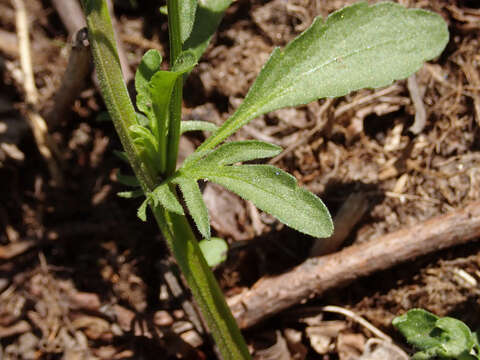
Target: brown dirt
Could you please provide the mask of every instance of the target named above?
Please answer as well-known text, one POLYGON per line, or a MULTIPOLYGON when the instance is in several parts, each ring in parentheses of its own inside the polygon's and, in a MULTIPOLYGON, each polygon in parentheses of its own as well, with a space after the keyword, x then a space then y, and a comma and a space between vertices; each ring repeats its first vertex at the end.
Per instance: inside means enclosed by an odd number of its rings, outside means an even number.
MULTIPOLYGON (((129 171, 112 153, 121 147, 110 123, 96 118, 105 107, 92 81, 82 90, 68 117, 50 133, 61 151, 61 167, 67 183, 63 188, 50 186, 48 170, 25 123, 18 48, 0 47, 0 180, 0 358, 10 359, 214 359, 213 345, 188 314, 185 291, 175 294, 168 276, 173 266, 154 224, 140 224, 135 215, 137 202, 120 199, 114 195, 123 188, 115 180, 116 170, 129 171)), ((358 91, 340 99, 319 101, 299 108, 280 110, 254 120, 234 136, 238 139, 256 138, 274 143, 288 149, 285 155, 271 162, 295 175, 301 184, 322 197, 334 214, 352 192, 366 193, 370 208, 349 236, 348 243, 362 242, 480 200, 480 75, 480 11, 475 1, 402 0, 404 5, 435 10, 450 24, 451 40, 441 58, 424 66, 415 76, 427 115, 426 127, 416 136, 409 129, 417 112, 405 80, 383 89, 358 91)), ((358 359, 372 333, 340 315, 322 314, 319 305, 335 305, 348 308, 401 341, 390 325, 391 319, 412 307, 424 307, 438 314, 457 316, 474 328, 480 325, 479 312, 480 251, 476 242, 436 253, 373 276, 282 313, 246 333, 247 340, 259 358, 304 359, 358 359)), ((188 80, 185 98, 185 118, 223 122, 237 106, 274 46, 282 46, 306 28, 317 14, 323 16, 353 1, 293 0, 253 1, 239 0, 231 6, 211 46, 188 80)), ((306 258, 311 242, 223 189, 206 184, 204 192, 216 234, 224 237, 232 244, 228 261, 215 271, 226 294, 233 295, 265 275, 283 272, 306 258)), ((68 35, 49 1, 32 0, 28 3, 35 77, 44 113, 49 107, 69 58, 68 35)), ((143 52, 152 46, 167 54, 165 17, 151 14, 156 2, 144 2, 133 10, 128 1, 118 1, 115 6, 119 30, 131 68, 135 69, 143 52)), ((0 0, 0 39, 15 35, 15 13, 10 1, 0 0)), ((203 139, 197 135, 184 139, 183 153, 189 152, 203 139)))

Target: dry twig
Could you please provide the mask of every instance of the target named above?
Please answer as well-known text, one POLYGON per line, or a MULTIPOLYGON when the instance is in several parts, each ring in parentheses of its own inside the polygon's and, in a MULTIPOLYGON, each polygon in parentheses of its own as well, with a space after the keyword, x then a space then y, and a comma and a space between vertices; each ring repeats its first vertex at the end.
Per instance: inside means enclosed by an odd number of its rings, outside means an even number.
POLYGON ((39 151, 47 163, 51 177, 55 185, 61 186, 63 183, 63 178, 58 165, 53 155, 56 149, 54 144, 48 133, 48 129, 45 120, 41 117, 36 108, 39 100, 37 90, 35 85, 31 59, 30 46, 27 15, 24 0, 12 0, 16 10, 16 18, 17 34, 19 42, 19 48, 21 65, 24 76, 24 87, 27 107, 25 111, 28 122, 33 132, 39 151))
POLYGON ((347 284, 360 277, 385 269, 414 258, 442 249, 467 242, 480 236, 480 200, 464 208, 453 211, 445 215, 438 216, 409 228, 376 238, 368 242, 348 247, 337 253, 317 258, 311 258, 287 273, 274 277, 260 279, 252 288, 229 299, 229 305, 241 328, 247 328, 272 315, 293 305, 322 294, 327 290, 347 284))

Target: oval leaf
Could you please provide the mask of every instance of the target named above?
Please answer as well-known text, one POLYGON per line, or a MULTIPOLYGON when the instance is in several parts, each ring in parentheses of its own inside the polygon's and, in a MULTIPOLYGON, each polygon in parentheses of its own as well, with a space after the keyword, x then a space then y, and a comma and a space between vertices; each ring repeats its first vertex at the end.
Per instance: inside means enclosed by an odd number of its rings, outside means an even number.
POLYGON ((447 44, 449 36, 446 23, 439 15, 419 9, 407 9, 398 4, 387 2, 383 2, 370 6, 365 1, 342 9, 330 15, 325 23, 319 18, 303 33, 281 50, 277 48, 272 54, 249 91, 244 101, 230 119, 198 149, 202 150, 214 147, 252 119, 262 114, 284 107, 305 104, 320 98, 342 96, 356 89, 383 87, 398 79, 406 78, 420 68, 424 62, 438 56, 447 44))
POLYGON ((162 57, 159 51, 153 49, 146 52, 143 57, 137 69, 135 76, 135 86, 137 93, 137 97, 136 101, 138 109, 147 115, 148 115, 151 110, 151 102, 150 95, 148 89, 148 84, 152 77, 160 68, 162 61, 162 57))
POLYGON ((214 267, 225 261, 227 259, 228 245, 224 239, 214 237, 209 240, 205 239, 199 242, 199 246, 205 259, 207 263, 210 267, 214 267))
POLYGON ((319 198, 305 189, 298 187, 295 177, 273 166, 267 165, 242 165, 240 166, 227 166, 215 168, 198 168, 198 170, 188 169, 189 175, 214 182, 221 185, 245 199, 251 201, 260 209, 274 216, 286 225, 306 234, 316 237, 329 237, 333 231, 333 224, 328 210, 319 198))

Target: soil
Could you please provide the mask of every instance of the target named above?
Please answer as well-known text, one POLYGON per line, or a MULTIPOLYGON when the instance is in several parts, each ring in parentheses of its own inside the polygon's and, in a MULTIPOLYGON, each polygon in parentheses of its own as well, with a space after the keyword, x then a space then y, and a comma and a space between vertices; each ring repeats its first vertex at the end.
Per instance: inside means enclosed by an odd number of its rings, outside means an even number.
MULTIPOLYGON (((129 169, 114 153, 121 145, 111 123, 101 119, 105 108, 92 76, 88 76, 73 104, 56 125, 49 124, 49 133, 59 152, 57 159, 65 183, 55 185, 26 120, 28 113, 16 40, 15 9, 10 1, 0 0, 0 130, 0 359, 213 359, 217 356, 210 337, 205 333, 169 254, 153 222, 141 223, 136 216, 138 200, 121 199, 115 194, 125 188, 115 180, 118 169, 127 174, 129 169)), ((322 100, 294 109, 282 109, 254 120, 236 134, 235 139, 261 139, 284 147, 285 154, 269 162, 293 174, 301 185, 320 196, 334 215, 351 194, 362 193, 369 207, 348 235, 345 245, 364 242, 480 200, 480 9, 477 1, 403 0, 402 5, 429 9, 441 14, 449 24, 450 42, 441 57, 425 65, 412 80, 399 81, 384 89, 358 91, 338 99, 322 100), (426 116, 426 125, 415 133, 411 127, 423 106, 426 116), (421 104, 415 103, 412 86, 418 89, 421 104)), ((391 326, 391 320, 411 308, 422 307, 442 316, 457 316, 473 328, 480 326, 480 247, 475 242, 429 255, 373 275, 282 312, 244 332, 252 353, 259 359, 398 359, 411 351, 391 326), (321 310, 327 304, 350 310, 394 338, 393 346, 347 316, 321 310)), ((353 0, 237 1, 229 8, 217 35, 185 85, 184 118, 222 123, 239 104, 274 47, 284 45, 308 27, 317 15, 324 17, 353 0)), ((262 277, 280 274, 305 260, 314 241, 289 229, 222 188, 208 184, 203 188, 215 235, 225 238, 230 244, 228 260, 214 271, 227 297, 236 295, 262 277)), ((68 62, 71 39, 51 1, 29 0, 27 6, 35 81, 39 93, 38 112, 47 117, 68 62)), ((135 70, 144 51, 155 47, 168 59, 167 18, 153 11, 158 3, 120 0, 114 2, 117 28, 131 72, 135 70)), ((204 139, 204 133, 182 138, 182 157, 192 151, 204 139)))

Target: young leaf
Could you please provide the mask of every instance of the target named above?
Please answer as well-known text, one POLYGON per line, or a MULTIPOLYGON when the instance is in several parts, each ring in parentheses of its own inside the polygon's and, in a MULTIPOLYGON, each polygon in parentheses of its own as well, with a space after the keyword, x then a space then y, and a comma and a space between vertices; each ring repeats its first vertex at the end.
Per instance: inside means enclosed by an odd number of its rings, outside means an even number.
POLYGON ((190 50, 194 53, 197 60, 198 60, 206 49, 226 10, 233 0, 204 0, 202 1, 198 1, 198 5, 192 30, 189 38, 184 42, 183 47, 184 50, 190 50))
POLYGON ((176 196, 170 188, 169 184, 163 183, 155 188, 155 189, 152 193, 152 199, 156 202, 160 203, 164 207, 170 211, 176 213, 180 215, 184 215, 183 209, 176 196))
POLYGON ((116 157, 125 162, 128 164, 129 162, 126 153, 123 151, 121 151, 113 150, 113 153, 116 157))
POLYGON ((207 263, 210 267, 214 267, 225 261, 227 259, 228 245, 225 240, 217 237, 213 237, 209 240, 205 239, 199 242, 199 246, 205 259, 207 263))
POLYGON ((221 166, 233 164, 238 162, 247 161, 264 158, 269 158, 277 155, 282 151, 281 147, 265 142, 254 140, 246 140, 248 141, 227 142, 211 152, 198 163, 194 166, 204 167, 221 166))
POLYGON ((413 359, 430 359, 438 357, 448 359, 476 359, 470 354, 475 344, 475 340, 469 328, 462 322, 456 319, 448 317, 440 318, 422 309, 411 309, 406 314, 393 319, 393 324, 405 337, 408 342, 420 350, 422 350, 414 355, 413 359))
POLYGON ((187 51, 182 51, 175 60, 175 62, 172 67, 170 71, 183 74, 184 73, 189 72, 194 68, 197 63, 197 60, 194 53, 190 50, 185 50, 187 51))
POLYGON ((191 120, 187 121, 182 121, 181 124, 180 133, 182 134, 186 132, 197 131, 204 131, 213 132, 217 130, 218 128, 216 125, 210 122, 204 121, 191 120))
POLYGON ((147 217, 146 212, 148 204, 148 199, 145 199, 139 207, 137 211, 137 216, 144 222, 146 222, 147 217))
POLYGON ((160 70, 160 68, 162 61, 162 57, 159 51, 153 49, 148 51, 144 54, 135 74, 135 86, 137 94, 136 102, 138 109, 148 116, 150 117, 151 106, 152 102, 150 96, 148 88, 148 84, 155 73, 160 70))
POLYGON ((195 15, 197 6, 197 0, 181 0, 179 2, 180 24, 180 34, 182 44, 189 36, 192 31, 195 19, 195 15))
POLYGON ((232 117, 227 120, 222 127, 202 144, 200 150, 210 149, 214 147, 252 119, 262 114, 284 107, 305 104, 320 98, 341 96, 360 88, 375 88, 385 86, 398 79, 406 78, 420 68, 424 62, 438 56, 447 44, 449 36, 446 23, 439 15, 419 9, 406 9, 398 4, 384 1, 371 6, 364 2, 360 2, 331 14, 325 23, 319 18, 303 33, 286 46, 284 50, 275 49, 254 83, 243 102, 232 117))
POLYGON ((316 237, 329 237, 333 231, 333 224, 328 210, 319 198, 305 189, 299 187, 294 177, 279 169, 269 165, 241 165, 239 166, 204 167, 181 169, 180 174, 184 173, 188 177, 193 177, 199 179, 205 179, 221 185, 245 199, 251 201, 260 209, 274 216, 286 225, 306 234, 316 237))
POLYGON ((118 192, 117 195, 118 197, 130 199, 132 198, 136 198, 140 197, 144 195, 144 193, 142 189, 137 189, 139 190, 128 191, 122 192, 118 192))
POLYGON ((187 207, 201 235, 206 239, 210 239, 211 234, 210 231, 210 221, 207 209, 205 204, 199 187, 196 180, 188 177, 178 177, 173 181, 178 184, 183 195, 187 207))
POLYGON ((136 187, 140 186, 140 185, 136 177, 135 176, 127 175, 123 175, 119 170, 116 174, 116 178, 118 182, 122 184, 127 186, 136 187))
POLYGON ((170 101, 172 97, 172 93, 177 79, 186 72, 191 70, 195 64, 195 60, 190 52, 182 52, 179 56, 174 66, 177 71, 157 71, 151 78, 148 84, 149 95, 152 102, 153 116, 150 123, 150 127, 155 138, 158 139, 158 159, 160 172, 164 172, 166 165, 166 144, 168 124, 168 118, 170 101))

